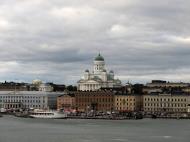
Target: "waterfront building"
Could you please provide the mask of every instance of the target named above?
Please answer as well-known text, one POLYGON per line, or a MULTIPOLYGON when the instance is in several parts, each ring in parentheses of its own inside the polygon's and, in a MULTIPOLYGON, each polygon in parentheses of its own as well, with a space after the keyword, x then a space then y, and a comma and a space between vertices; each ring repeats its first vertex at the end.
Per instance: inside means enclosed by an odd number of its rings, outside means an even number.
POLYGON ((76 104, 75 97, 74 93, 70 92, 68 92, 64 91, 64 95, 61 95, 57 97, 57 109, 61 109, 68 110, 76 109, 76 104))
POLYGON ((136 111, 140 111, 142 106, 141 99, 142 98, 141 95, 131 94, 127 95, 123 94, 125 95, 121 94, 116 94, 114 97, 114 106, 115 110, 122 112, 129 112, 136 111))
POLYGON ((50 92, 32 91, 21 91, 17 92, 13 91, 0 91, 0 106, 1 108, 12 109, 17 109, 21 108, 26 109, 32 108, 39 109, 57 109, 57 97, 63 94, 64 93, 58 92, 50 92))
POLYGON ((166 94, 156 93, 153 93, 149 94, 143 95, 143 110, 146 112, 153 112, 151 113, 160 112, 167 112, 180 113, 184 112, 184 113, 188 111, 188 106, 190 103, 190 96, 186 94, 166 94))
POLYGON ((159 80, 154 80, 150 83, 147 83, 146 86, 143 87, 143 110, 146 112, 165 112, 178 113, 187 112, 188 110, 188 106, 190 103, 189 97, 190 99, 189 92, 189 83, 175 82, 170 82, 159 80))
POLYGON ((76 102, 76 107, 78 111, 87 112, 91 110, 102 111, 107 112, 105 111, 110 111, 114 110, 114 93, 110 91, 79 91, 77 92, 75 92, 76 102))
POLYGON ((88 69, 87 70, 86 69, 84 75, 82 79, 78 81, 78 90, 83 91, 95 91, 103 87, 109 87, 111 88, 116 87, 120 87, 121 85, 121 81, 118 79, 114 79, 114 72, 112 70, 108 73, 105 67, 105 62, 103 57, 99 54, 94 60, 94 65, 92 74, 88 69))

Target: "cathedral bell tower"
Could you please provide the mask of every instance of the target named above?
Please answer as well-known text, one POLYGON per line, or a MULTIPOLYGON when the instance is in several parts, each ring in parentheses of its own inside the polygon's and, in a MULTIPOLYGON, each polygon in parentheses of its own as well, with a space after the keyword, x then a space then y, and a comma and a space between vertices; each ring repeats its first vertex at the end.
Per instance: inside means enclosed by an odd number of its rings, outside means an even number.
POLYGON ((96 58, 95 57, 94 64, 94 73, 97 74, 104 71, 105 69, 105 63, 104 59, 101 55, 100 52, 96 58))

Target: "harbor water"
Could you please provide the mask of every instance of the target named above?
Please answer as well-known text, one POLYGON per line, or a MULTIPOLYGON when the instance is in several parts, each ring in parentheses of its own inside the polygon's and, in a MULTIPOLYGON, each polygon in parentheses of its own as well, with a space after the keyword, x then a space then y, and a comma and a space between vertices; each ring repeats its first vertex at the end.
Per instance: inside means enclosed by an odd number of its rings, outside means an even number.
POLYGON ((13 116, 4 116, 0 118, 0 142, 190 142, 190 120, 161 119, 156 119, 128 120, 95 120, 73 119, 57 119, 59 120, 46 119, 19 118, 13 116))

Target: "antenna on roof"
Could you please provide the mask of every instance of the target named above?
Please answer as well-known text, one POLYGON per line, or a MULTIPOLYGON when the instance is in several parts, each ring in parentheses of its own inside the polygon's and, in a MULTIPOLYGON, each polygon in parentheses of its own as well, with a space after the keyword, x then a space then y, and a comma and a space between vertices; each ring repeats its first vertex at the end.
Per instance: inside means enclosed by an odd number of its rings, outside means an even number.
POLYGON ((98 53, 99 57, 101 54, 99 49, 99 55, 98 53))

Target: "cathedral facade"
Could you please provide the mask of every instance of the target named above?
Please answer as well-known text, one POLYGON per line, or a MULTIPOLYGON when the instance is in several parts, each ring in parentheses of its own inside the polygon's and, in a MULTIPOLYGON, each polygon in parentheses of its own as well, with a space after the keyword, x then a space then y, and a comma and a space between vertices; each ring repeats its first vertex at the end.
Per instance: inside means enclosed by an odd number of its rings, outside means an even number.
POLYGON ((114 72, 112 70, 108 72, 107 71, 105 67, 105 63, 104 58, 100 55, 102 54, 98 54, 98 55, 94 60, 94 65, 93 70, 91 73, 89 70, 85 70, 83 78, 77 82, 78 84, 78 90, 83 91, 95 91, 101 88, 109 88, 120 87, 121 85, 121 81, 118 79, 114 79, 114 72))

